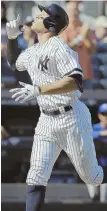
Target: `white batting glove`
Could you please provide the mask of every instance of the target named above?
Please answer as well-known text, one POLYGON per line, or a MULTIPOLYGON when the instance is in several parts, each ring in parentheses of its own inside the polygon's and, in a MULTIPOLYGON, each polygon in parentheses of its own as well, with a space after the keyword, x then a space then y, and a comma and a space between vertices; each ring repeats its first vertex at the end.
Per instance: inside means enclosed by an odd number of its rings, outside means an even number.
POLYGON ((35 86, 23 83, 24 82, 20 82, 18 83, 24 87, 25 88, 19 88, 11 89, 10 92, 15 94, 12 95, 13 100, 14 98, 16 102, 23 103, 28 101, 34 98, 36 98, 36 96, 40 94, 39 89, 39 87, 35 85, 35 86))
POLYGON ((6 23, 6 27, 7 35, 9 39, 13 39, 17 38, 17 36, 21 33, 19 29, 20 23, 20 16, 19 13, 16 20, 12 20, 12 21, 6 23))

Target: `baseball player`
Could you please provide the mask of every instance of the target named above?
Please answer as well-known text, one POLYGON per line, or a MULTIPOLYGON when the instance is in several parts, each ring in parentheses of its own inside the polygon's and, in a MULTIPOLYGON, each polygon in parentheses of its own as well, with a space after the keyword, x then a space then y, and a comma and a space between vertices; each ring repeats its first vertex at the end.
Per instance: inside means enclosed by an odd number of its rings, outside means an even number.
MULTIPOLYGON (((98 186, 103 182, 103 170, 98 164, 96 157, 95 149, 92 136, 91 116, 88 109, 79 99, 83 91, 82 84, 83 73, 79 64, 77 53, 70 48, 65 41, 61 39, 59 35, 68 25, 68 17, 65 11, 61 7, 56 4, 51 4, 50 6, 46 7, 39 5, 40 15, 36 17, 32 25, 32 29, 38 34, 39 43, 27 49, 21 53, 16 62, 16 66, 19 71, 27 70, 31 77, 33 85, 30 85, 22 83, 23 88, 16 88, 9 91, 13 93, 12 98, 21 103, 32 99, 36 97, 40 107, 41 113, 35 132, 30 163, 30 168, 27 177, 27 188, 26 211, 38 211, 43 203, 45 194, 45 188, 50 177, 53 166, 61 151, 64 150, 67 154, 82 180, 86 183, 98 186)), ((7 30, 9 36, 16 36, 17 28, 14 26, 14 34, 12 34, 12 30, 9 26, 7 30)))

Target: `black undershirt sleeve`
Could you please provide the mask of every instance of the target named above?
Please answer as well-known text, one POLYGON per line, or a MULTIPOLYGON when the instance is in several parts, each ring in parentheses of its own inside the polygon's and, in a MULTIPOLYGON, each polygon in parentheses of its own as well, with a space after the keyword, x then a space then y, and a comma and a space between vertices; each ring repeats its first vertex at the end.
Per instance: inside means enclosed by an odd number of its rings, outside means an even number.
POLYGON ((18 45, 18 41, 17 38, 12 40, 8 39, 7 46, 7 59, 13 71, 14 69, 17 80, 28 84, 32 84, 31 78, 30 77, 27 71, 28 70, 24 71, 21 72, 16 69, 16 61, 21 52, 21 50, 18 45))
POLYGON ((83 93, 83 80, 81 75, 79 74, 74 74, 68 77, 72 77, 75 81, 78 86, 80 92, 83 93))
POLYGON ((7 57, 8 61, 11 66, 13 70, 16 70, 15 64, 17 59, 21 52, 21 50, 18 46, 18 42, 17 39, 13 39, 13 40, 8 39, 7 46, 7 57))

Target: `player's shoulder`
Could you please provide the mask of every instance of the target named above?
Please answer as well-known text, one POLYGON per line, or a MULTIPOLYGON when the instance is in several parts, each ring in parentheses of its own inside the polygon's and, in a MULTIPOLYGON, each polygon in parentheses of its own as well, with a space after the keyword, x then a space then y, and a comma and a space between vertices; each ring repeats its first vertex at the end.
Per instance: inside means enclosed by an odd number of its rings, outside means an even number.
POLYGON ((67 43, 63 40, 59 38, 61 37, 57 36, 55 36, 51 38, 51 45, 55 47, 53 48, 59 49, 57 48, 61 48, 65 49, 67 47, 67 43))
POLYGON ((78 56, 77 52, 76 52, 72 49, 71 49, 67 43, 66 42, 66 41, 61 38, 62 37, 57 36, 52 38, 54 39, 51 41, 53 41, 53 45, 51 46, 54 46, 54 51, 55 51, 57 56, 59 57, 59 54, 61 59, 61 57, 66 59, 67 57, 67 59, 71 57, 72 59, 72 57, 77 58, 78 56))
POLYGON ((62 52, 64 55, 64 53, 73 55, 77 55, 77 53, 68 45, 66 41, 59 36, 53 37, 53 40, 52 40, 54 44, 54 45, 58 51, 62 52))

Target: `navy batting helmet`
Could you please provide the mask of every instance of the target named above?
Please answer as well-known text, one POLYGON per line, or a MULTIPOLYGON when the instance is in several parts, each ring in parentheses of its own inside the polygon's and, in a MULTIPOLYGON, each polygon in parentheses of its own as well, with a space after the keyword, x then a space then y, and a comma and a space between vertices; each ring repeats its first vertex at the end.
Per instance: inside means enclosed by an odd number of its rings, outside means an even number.
POLYGON ((60 33, 62 31, 68 26, 69 20, 68 16, 64 9, 58 5, 56 4, 52 4, 50 5, 45 7, 41 5, 38 5, 38 7, 40 10, 41 11, 45 10, 44 11, 50 16, 46 18, 43 21, 43 23, 45 27, 46 28, 50 31, 52 32, 56 32, 56 34, 60 33))

